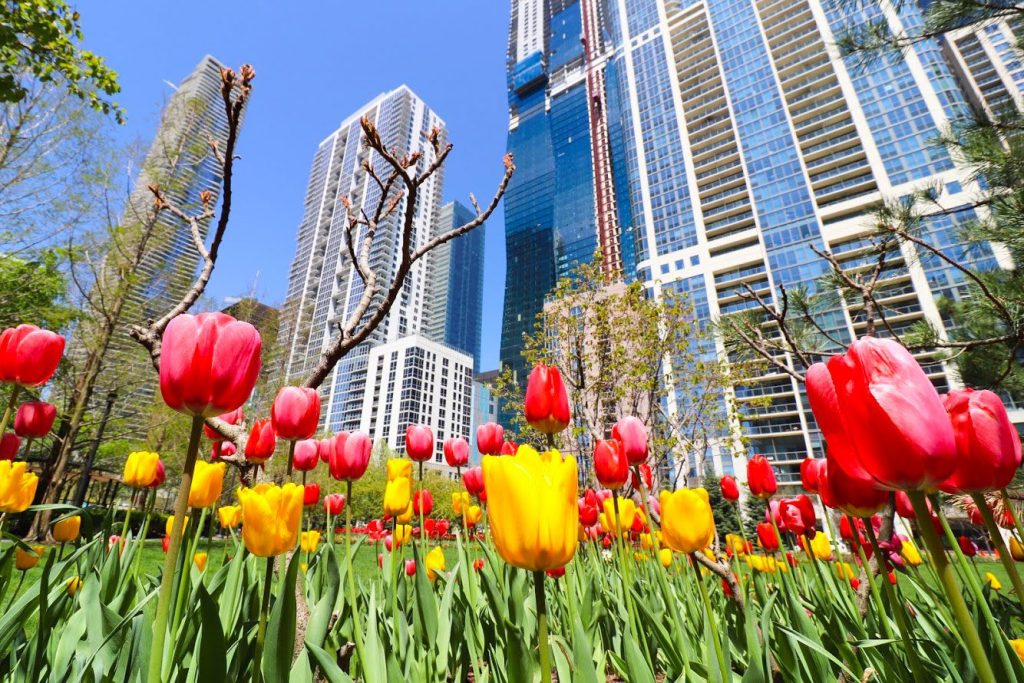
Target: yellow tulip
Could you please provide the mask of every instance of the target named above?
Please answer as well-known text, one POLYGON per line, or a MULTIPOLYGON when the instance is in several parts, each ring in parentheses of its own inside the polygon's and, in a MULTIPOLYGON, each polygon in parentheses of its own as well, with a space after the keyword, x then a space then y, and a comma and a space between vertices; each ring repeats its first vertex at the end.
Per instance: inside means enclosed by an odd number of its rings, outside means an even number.
POLYGON ((667 569, 672 565, 673 561, 673 556, 672 551, 668 548, 663 548, 659 550, 658 556, 660 564, 667 569))
POLYGON ((207 564, 208 556, 206 552, 197 552, 194 556, 194 563, 199 572, 203 572, 207 564))
POLYGON ((576 460, 571 455, 563 458, 556 449, 540 454, 530 446, 520 446, 515 457, 485 456, 482 464, 485 489, 488 494, 488 518, 496 548, 505 562, 523 569, 541 571, 562 567, 572 559, 577 546, 578 508, 578 476, 576 460))
POLYGON ((240 488, 237 493, 242 510, 242 536, 247 549, 253 554, 260 557, 269 557, 282 554, 295 547, 300 524, 303 501, 303 486, 288 482, 282 486, 271 484, 259 484, 252 488, 240 488))
POLYGON ((1019 658, 1024 662, 1024 639, 1015 639, 1009 641, 1013 649, 1019 658))
POLYGON ((986 572, 985 577, 986 582, 989 584, 992 590, 997 591, 1001 590, 1002 584, 994 574, 990 572, 986 572))
POLYGON ((1009 543, 1009 551, 1012 559, 1019 562, 1024 561, 1024 548, 1015 536, 1010 536, 1009 543))
POLYGON ((62 543, 75 541, 80 536, 81 521, 81 517, 77 515, 65 518, 55 523, 52 529, 52 537, 58 542, 62 543))
POLYGON ((695 489, 680 489, 673 492, 662 491, 660 498, 661 514, 661 529, 667 546, 681 553, 692 553, 700 551, 709 545, 714 536, 715 528, 713 515, 706 490, 702 488, 695 489))
POLYGON ((645 550, 651 550, 653 547, 653 540, 651 534, 647 533, 641 533, 639 537, 641 548, 645 550))
POLYGON ((196 464, 189 494, 188 505, 193 508, 206 508, 214 505, 221 495, 226 466, 224 462, 209 463, 199 460, 196 464))
POLYGON ((604 511, 599 516, 599 522, 604 529, 612 533, 619 533, 630 530, 637 514, 637 508, 633 500, 628 498, 618 498, 618 516, 615 512, 615 505, 611 497, 604 501, 603 506, 604 511))
POLYGON ((411 507, 412 478, 412 462, 404 459, 388 459, 387 464, 387 480, 384 497, 384 514, 398 518, 405 513, 411 507))
POLYGON ((129 454, 125 462, 122 479, 126 485, 139 489, 148 487, 157 478, 157 464, 159 460, 159 455, 153 452, 137 451, 129 454))
POLYGON ((460 515, 470 506, 470 497, 468 492, 463 491, 461 492, 454 492, 451 496, 453 510, 456 515, 460 515))
POLYGON ((746 543, 740 535, 736 534, 726 534, 726 546, 730 549, 732 553, 740 557, 744 557, 746 554, 746 543))
POLYGON ((37 545, 28 550, 24 550, 21 546, 15 546, 15 568, 20 571, 25 571, 36 566, 45 551, 45 546, 37 545))
POLYGON ((76 576, 69 579, 66 584, 66 591, 69 596, 74 596, 77 591, 82 587, 83 581, 81 578, 76 576))
POLYGON ((392 534, 393 547, 403 546, 411 539, 412 527, 406 524, 397 525, 392 534))
POLYGON ((481 507, 474 504, 465 509, 465 515, 466 523, 471 526, 478 524, 482 520, 483 514, 481 507))
MULTIPOLYGON (((817 560, 828 561, 832 560, 832 549, 829 541, 825 534, 821 533, 816 533, 814 538, 810 542, 811 551, 817 560)), ((799 540, 801 547, 807 550, 807 543, 804 536, 800 536, 799 540)))
POLYGON ((446 570, 446 558, 442 548, 436 547, 426 555, 425 562, 428 579, 431 581, 435 581, 437 577, 437 572, 446 570))
POLYGON ((849 580, 855 577, 856 575, 851 564, 843 562, 837 562, 835 566, 836 572, 840 579, 849 580))
POLYGON ((407 524, 411 522, 413 518, 413 508, 411 502, 410 503, 404 512, 396 517, 396 521, 400 524, 407 524))
MULTIPOLYGON (((165 536, 170 537, 174 522, 175 516, 173 515, 169 515, 166 521, 165 528, 165 536)), ((185 529, 187 529, 190 519, 190 518, 187 514, 184 519, 183 530, 183 534, 185 529)))
POLYGON ((26 463, 22 461, 16 462, 5 460, 0 460, 0 513, 20 513, 30 506, 34 497, 39 477, 34 473, 28 472, 26 463))
POLYGON ((922 564, 923 560, 919 551, 913 541, 908 539, 902 543, 902 547, 901 554, 907 563, 913 566, 918 566, 922 564))
POLYGON ((634 558, 637 562, 644 561, 648 560, 648 555, 642 552, 636 551, 634 554, 634 558))
POLYGON ((302 551, 309 553, 315 553, 319 545, 321 535, 319 531, 313 530, 301 532, 300 541, 300 546, 302 551))
POLYGON ((234 528, 240 525, 242 518, 242 512, 240 506, 227 505, 218 508, 218 517, 221 528, 234 528))

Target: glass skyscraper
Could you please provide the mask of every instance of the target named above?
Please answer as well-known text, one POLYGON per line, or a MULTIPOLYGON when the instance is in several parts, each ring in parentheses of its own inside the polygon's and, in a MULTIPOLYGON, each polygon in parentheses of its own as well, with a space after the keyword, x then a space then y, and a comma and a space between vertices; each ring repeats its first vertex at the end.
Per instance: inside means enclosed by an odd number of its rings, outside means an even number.
MULTIPOLYGON (((520 370, 521 335, 530 328, 553 279, 604 244, 601 197, 613 202, 623 275, 643 281, 654 298, 667 290, 687 292, 699 317, 708 322, 757 307, 744 293, 747 285, 771 302, 782 287, 814 290, 828 266, 811 248, 830 250, 846 268, 868 267, 872 210, 884 200, 903 198, 925 186, 933 187, 947 212, 924 220, 924 237, 957 261, 980 267, 1010 267, 1009 257, 997 246, 970 249, 959 243, 957 228, 976 216, 967 199, 978 187, 934 139, 980 99, 938 40, 920 42, 903 55, 883 56, 865 65, 836 53, 836 36, 858 22, 885 20, 896 31, 917 29, 924 18, 914 3, 866 2, 853 7, 838 0, 580 0, 562 2, 513 0, 509 55, 510 147, 520 168, 506 201, 508 268, 501 362, 520 370), (590 144, 595 116, 607 131, 600 144, 590 144), (591 106, 572 106, 576 92, 588 95, 591 106), (589 162, 589 177, 577 169, 589 162)), ((781 483, 797 482, 800 460, 822 453, 822 441, 800 384, 784 373, 770 371, 732 390, 745 443, 742 452, 716 447, 715 464, 720 471, 742 466, 745 454, 762 453, 774 461, 781 483)), ((943 331, 938 299, 967 295, 962 275, 934 257, 905 245, 888 261, 878 298, 891 329, 899 332, 922 320, 943 331)), ((837 343, 865 333, 865 314, 859 302, 837 298, 836 304, 814 318, 837 343)), ((954 368, 927 352, 918 356, 938 387, 958 382, 954 368)), ((1011 30, 1003 25, 982 41, 988 53, 998 52, 1011 30)), ((1000 69, 999 87, 1011 88, 1018 64, 1009 59, 1000 69)), ((663 400, 670 411, 691 399, 669 389, 663 400)), ((765 322, 764 334, 778 334, 765 322)))

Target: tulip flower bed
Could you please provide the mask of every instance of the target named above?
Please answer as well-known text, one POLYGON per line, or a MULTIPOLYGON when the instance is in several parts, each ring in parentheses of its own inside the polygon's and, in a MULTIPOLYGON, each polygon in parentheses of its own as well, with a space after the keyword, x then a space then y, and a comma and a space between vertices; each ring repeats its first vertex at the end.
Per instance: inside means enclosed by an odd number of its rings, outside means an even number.
MULTIPOLYGON (((1020 442, 998 397, 990 392, 955 391, 941 398, 908 352, 893 341, 866 338, 807 373, 808 398, 828 445, 827 458, 807 461, 801 471, 805 495, 780 498, 771 462, 759 455, 749 458, 745 486, 769 507, 753 538, 720 535, 704 488, 653 491, 646 428, 637 418, 624 416, 592 452, 596 482, 581 491, 576 459, 554 448, 569 423, 569 401, 557 369, 538 366, 529 377, 523 414, 546 443, 513 445, 495 423, 480 428, 481 467, 469 467, 469 444, 457 439, 444 442, 443 453, 465 486, 451 501, 461 523, 435 519, 422 471, 436 450, 430 426, 408 425, 404 457, 388 459, 379 520, 353 526, 347 504, 370 464, 369 436, 343 433, 315 442, 321 406, 316 390, 291 386, 278 393, 268 418, 254 421, 240 450, 247 480, 234 492, 223 491, 230 444, 217 429, 246 423, 242 409, 260 372, 260 340, 254 329, 221 313, 172 319, 163 336, 159 383, 166 404, 192 417, 192 430, 171 518, 166 520, 160 569, 145 539, 153 520, 151 504, 130 510, 116 530, 109 515, 98 529, 76 508, 54 504, 53 547, 14 541, 0 550, 0 680, 233 681, 573 681, 865 681, 1024 681, 1024 587, 1014 560, 1024 560, 1023 529, 1005 491, 1021 463, 1020 442), (979 559, 978 545, 951 532, 937 490, 971 500, 970 517, 989 532, 1001 569, 979 559), (322 463, 339 484, 326 494, 296 482, 322 463), (893 505, 917 538, 895 532, 881 513, 893 505), (313 528, 305 508, 323 504, 329 530, 313 528), (198 457, 203 429, 218 445, 211 463, 198 457), (213 542, 200 532, 212 518, 229 540, 213 542), (810 496, 815 494, 836 518, 819 520, 810 496), (144 520, 137 536, 130 523, 133 512, 144 520), (275 456, 279 438, 287 443, 287 456, 275 456), (1005 507, 997 515, 989 503, 995 495, 1005 507), (1007 546, 998 525, 1014 530, 1007 546)), ((1 436, 15 411, 19 390, 46 383, 60 354, 50 335, 18 329, 0 335, 0 365, 30 364, 16 352, 24 339, 49 349, 29 372, 0 366, 0 378, 16 387, 0 425, 1 436)), ((22 460, 1 459, 0 521, 28 512, 38 481, 22 460)), ((171 479, 158 453, 139 451, 128 456, 122 480, 141 497, 171 479)), ((50 410, 28 408, 17 429, 37 430, 50 410)), ((737 504, 741 485, 729 476, 720 481, 723 499, 737 504)))

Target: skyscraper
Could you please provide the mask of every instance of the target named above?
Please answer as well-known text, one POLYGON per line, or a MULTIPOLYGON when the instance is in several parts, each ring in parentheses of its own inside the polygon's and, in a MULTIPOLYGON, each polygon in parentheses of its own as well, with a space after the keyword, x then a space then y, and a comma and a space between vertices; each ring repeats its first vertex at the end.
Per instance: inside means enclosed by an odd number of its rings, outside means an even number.
MULTIPOLYGON (((699 318, 708 322, 757 307, 744 293, 748 285, 769 302, 784 288, 813 290, 829 266, 811 248, 831 250, 845 267, 863 267, 870 256, 871 210, 884 200, 900 198, 928 184, 949 211, 925 219, 925 237, 957 261, 979 267, 1010 266, 999 247, 965 247, 958 242, 957 228, 975 216, 967 201, 976 186, 934 139, 954 120, 969 113, 967 99, 937 41, 922 41, 902 55, 885 55, 866 65, 836 53, 835 37, 856 22, 887 21, 896 30, 921 26, 921 10, 914 3, 864 3, 854 6, 834 0, 624 0, 533 3, 513 0, 509 58, 510 121, 509 150, 518 153, 517 187, 506 198, 508 276, 501 362, 518 367, 518 341, 549 287, 546 280, 571 261, 562 254, 584 258, 617 234, 625 275, 634 274, 656 298, 666 291, 686 292, 699 318), (608 144, 572 146, 596 126, 579 124, 564 139, 555 135, 556 101, 588 83, 591 119, 604 113, 608 144), (577 211, 568 217, 542 208, 561 202, 563 187, 556 176, 575 156, 551 151, 560 142, 589 160, 589 173, 570 187, 577 211), (607 211, 597 197, 614 198, 618 225, 614 231, 601 230, 594 218, 607 211), (612 192, 593 189, 611 178, 612 192), (603 93, 590 84, 603 80, 603 93)), ((822 453, 822 443, 800 383, 784 373, 770 371, 733 391, 750 453, 763 453, 774 461, 782 483, 796 482, 801 459, 822 453)), ((886 266, 879 298, 892 329, 900 332, 921 319, 944 331, 936 299, 966 295, 963 276, 937 258, 904 245, 886 266)), ((836 343, 864 333, 866 313, 856 301, 840 301, 814 318, 836 343)), ((939 387, 956 381, 954 368, 925 352, 919 359, 939 387)), ((692 399, 670 389, 664 399, 670 411, 692 399)), ((718 470, 731 470, 734 461, 723 449, 714 454, 718 470)), ((724 357, 723 345, 711 350, 724 357)))
MULTIPOLYGON (((375 124, 385 145, 400 156, 421 151, 424 164, 434 157, 426 134, 434 127, 441 129, 444 144, 444 122, 404 84, 373 99, 346 119, 339 128, 320 143, 313 160, 282 319, 284 381, 297 383, 312 369, 357 305, 364 287, 345 246, 346 210, 341 201, 348 197, 354 211, 374 211, 382 193, 362 164, 371 162, 379 175, 386 176, 386 163, 363 148, 360 121, 364 116, 375 124)), ((422 259, 411 267, 405 285, 388 316, 366 341, 341 360, 321 387, 324 426, 333 431, 359 429, 369 353, 373 346, 423 331, 427 321, 428 259, 422 259)), ((397 264, 396 251, 399 247, 403 204, 379 226, 370 259, 383 281, 392 281, 397 264)), ((443 179, 442 170, 429 178, 421 188, 414 218, 413 247, 426 242, 437 230, 443 179)))
MULTIPOLYGON (((212 204, 217 205, 222 177, 220 166, 211 149, 212 140, 223 150, 227 142, 228 124, 221 92, 221 63, 207 54, 175 90, 163 110, 160 123, 121 218, 121 248, 107 253, 96 286, 107 294, 122 285, 125 254, 132 253, 143 243, 145 248, 120 315, 120 324, 111 341, 100 378, 101 388, 93 393, 97 400, 105 399, 106 392, 116 390, 115 419, 127 419, 136 430, 143 427, 138 415, 152 403, 155 393, 149 354, 128 335, 128 326, 161 317, 182 298, 193 283, 202 258, 194 246, 188 225, 168 211, 156 211, 150 185, 157 185, 165 198, 189 215, 201 213, 200 192, 212 192, 212 204)), ((69 354, 72 359, 83 358, 86 352, 72 336, 69 354)), ((199 222, 199 233, 205 241, 210 221, 199 222)), ((77 332, 87 335, 87 322, 77 332)))
MULTIPOLYGON (((485 224, 432 250, 428 256, 430 260, 428 280, 427 310, 424 334, 430 339, 444 343, 469 355, 474 359, 474 368, 479 368, 482 315, 485 224)), ((440 207, 436 231, 440 233, 452 230, 472 220, 476 214, 457 200, 440 207)))

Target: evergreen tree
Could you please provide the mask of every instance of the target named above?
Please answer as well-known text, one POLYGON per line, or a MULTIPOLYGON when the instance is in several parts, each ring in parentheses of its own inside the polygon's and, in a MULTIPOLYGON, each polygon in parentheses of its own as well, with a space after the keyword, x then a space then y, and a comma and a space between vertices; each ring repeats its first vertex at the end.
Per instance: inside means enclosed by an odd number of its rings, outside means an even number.
POLYGON ((758 523, 765 521, 765 515, 767 508, 767 502, 752 495, 748 495, 743 504, 744 532, 747 540, 756 543, 756 527, 758 523))
POLYGON ((719 536, 720 542, 724 543, 726 534, 737 534, 738 524, 734 504, 726 500, 721 494, 720 479, 714 472, 711 462, 706 462, 703 477, 703 486, 707 491, 715 522, 716 530, 719 536))

